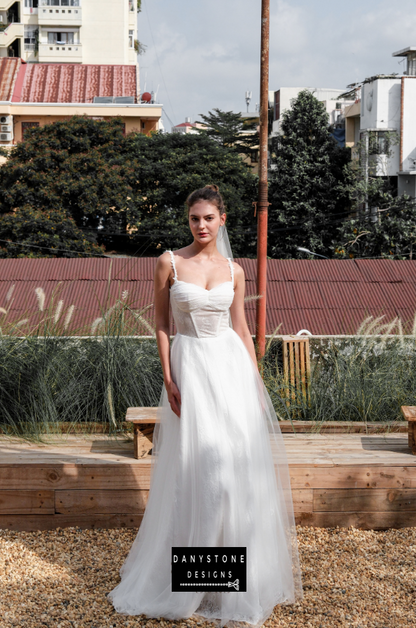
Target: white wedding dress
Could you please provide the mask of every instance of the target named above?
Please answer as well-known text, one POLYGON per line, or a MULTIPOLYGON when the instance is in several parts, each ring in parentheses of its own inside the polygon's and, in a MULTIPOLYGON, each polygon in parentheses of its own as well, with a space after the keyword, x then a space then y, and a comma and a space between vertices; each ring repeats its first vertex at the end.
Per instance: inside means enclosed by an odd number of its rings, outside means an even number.
POLYGON ((150 489, 145 513, 136 538, 120 571, 121 581, 107 596, 119 613, 177 620, 193 616, 208 620, 219 626, 243 626, 245 622, 259 628, 271 614, 276 604, 291 604, 301 600, 303 596, 289 473, 284 443, 276 415, 259 373, 240 337, 229 325, 229 309, 234 297, 233 264, 228 258, 232 279, 209 290, 178 279, 173 254, 170 250, 175 280, 170 289, 170 299, 177 332, 171 346, 171 364, 172 376, 181 393, 181 417, 177 417, 170 408, 164 386, 159 406, 160 422, 155 426, 150 489), (247 547, 247 591, 206 592, 202 591, 171 592, 171 547, 247 547))

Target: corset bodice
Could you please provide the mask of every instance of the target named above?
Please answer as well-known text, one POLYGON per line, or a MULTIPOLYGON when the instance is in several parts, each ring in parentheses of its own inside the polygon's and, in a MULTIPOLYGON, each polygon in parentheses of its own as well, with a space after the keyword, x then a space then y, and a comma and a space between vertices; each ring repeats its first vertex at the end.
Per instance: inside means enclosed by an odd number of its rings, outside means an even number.
POLYGON ((234 290, 233 267, 230 259, 231 280, 220 284, 209 290, 195 284, 178 280, 172 252, 170 251, 175 277, 174 283, 170 289, 170 298, 174 323, 179 334, 201 338, 217 336, 230 327, 230 317, 229 310, 234 298, 234 290))

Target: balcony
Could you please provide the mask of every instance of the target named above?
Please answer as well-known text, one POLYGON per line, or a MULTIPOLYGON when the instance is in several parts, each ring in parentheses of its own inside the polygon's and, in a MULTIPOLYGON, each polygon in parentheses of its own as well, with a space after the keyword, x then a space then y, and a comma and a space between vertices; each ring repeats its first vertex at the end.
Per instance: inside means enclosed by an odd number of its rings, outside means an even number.
POLYGON ((81 7, 60 7, 40 6, 38 10, 38 22, 40 26, 82 26, 82 11, 81 7))
POLYGON ((58 63, 82 63, 82 44, 56 44, 39 44, 39 62, 58 63))
POLYGON ((0 0, 0 11, 7 11, 16 1, 17 0, 0 0))
POLYGON ((0 29, 0 48, 9 47, 16 38, 23 38, 24 34, 24 28, 23 24, 14 22, 9 24, 5 29, 0 29))

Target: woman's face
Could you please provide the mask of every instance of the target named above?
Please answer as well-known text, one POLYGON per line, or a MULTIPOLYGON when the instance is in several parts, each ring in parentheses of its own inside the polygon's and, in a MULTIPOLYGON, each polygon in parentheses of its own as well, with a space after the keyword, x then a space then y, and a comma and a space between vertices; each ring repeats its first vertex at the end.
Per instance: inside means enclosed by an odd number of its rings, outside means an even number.
POLYGON ((194 204, 189 210, 189 223, 192 234, 196 241, 202 243, 207 243, 216 239, 219 227, 225 224, 226 217, 225 213, 220 215, 218 208, 214 205, 205 200, 201 200, 194 204))

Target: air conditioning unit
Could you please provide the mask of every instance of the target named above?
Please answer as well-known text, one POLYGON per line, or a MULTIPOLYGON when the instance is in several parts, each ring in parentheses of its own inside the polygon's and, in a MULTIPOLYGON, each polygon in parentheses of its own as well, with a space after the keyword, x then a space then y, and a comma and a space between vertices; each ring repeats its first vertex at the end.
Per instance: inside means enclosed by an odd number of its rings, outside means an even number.
POLYGON ((13 121, 13 119, 11 115, 0 115, 0 125, 12 125, 13 121))
POLYGON ((5 133, 12 133, 12 125, 6 124, 1 124, 0 127, 0 132, 5 133))
POLYGON ((0 133, 0 141, 4 142, 8 141, 12 141, 13 138, 12 133, 0 133))

